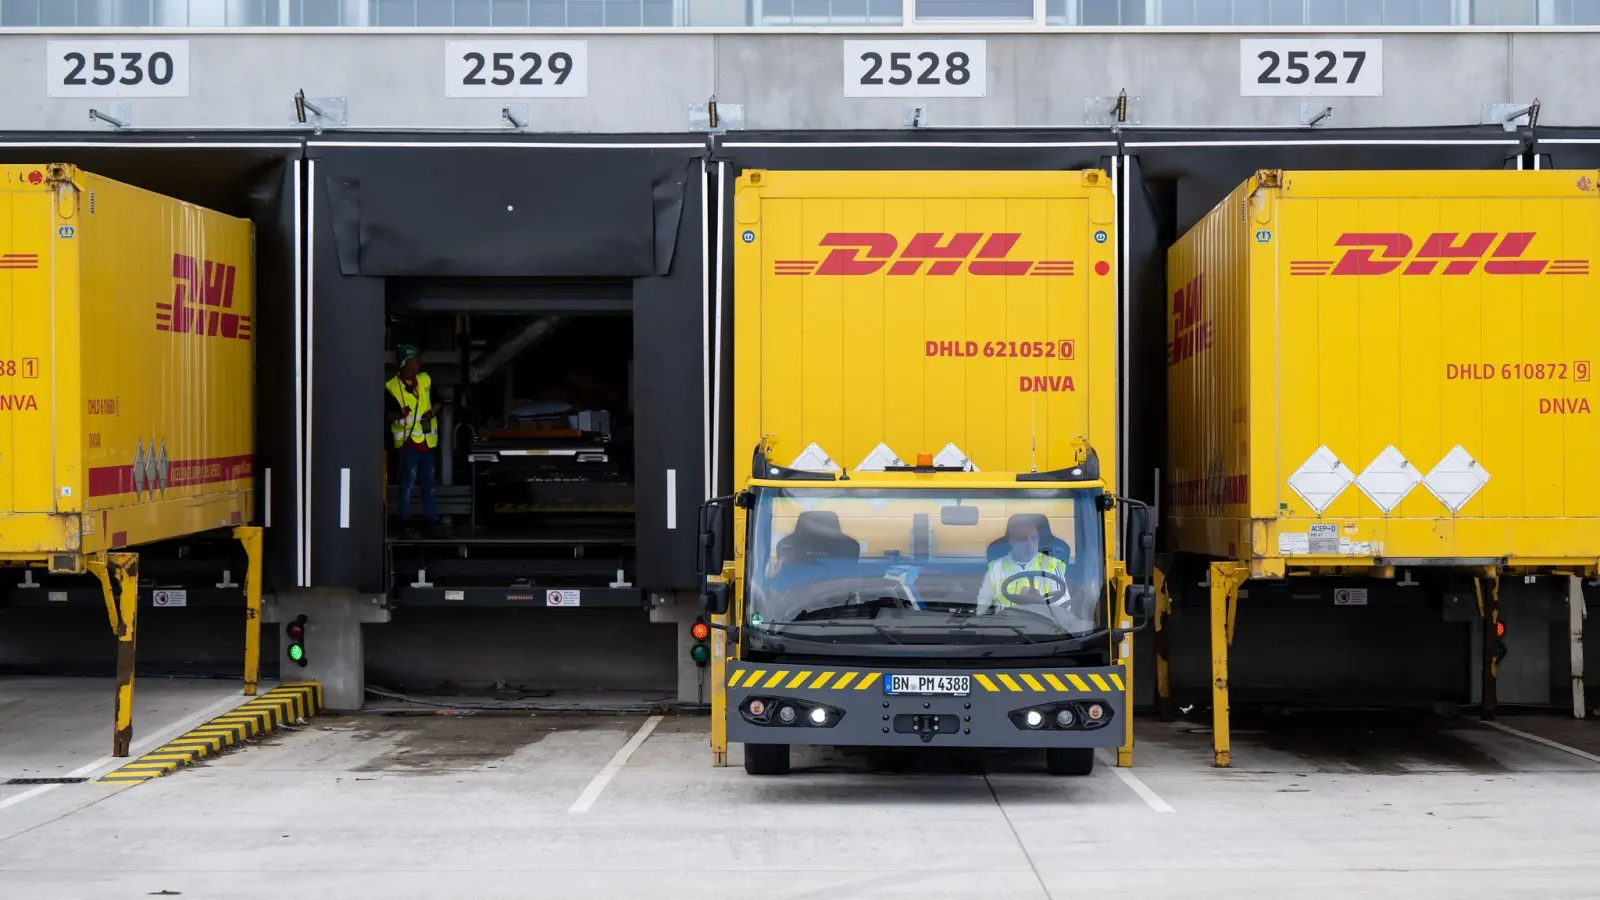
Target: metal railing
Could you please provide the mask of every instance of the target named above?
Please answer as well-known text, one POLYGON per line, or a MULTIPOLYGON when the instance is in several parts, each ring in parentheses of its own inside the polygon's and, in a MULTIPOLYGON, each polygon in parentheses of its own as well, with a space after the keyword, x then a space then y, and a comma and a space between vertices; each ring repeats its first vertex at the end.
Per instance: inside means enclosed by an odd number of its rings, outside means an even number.
POLYGON ((312 27, 519 28, 875 26, 993 23, 1091 27, 1184 26, 1303 26, 1400 27, 1600 25, 1600 0, 0 0, 0 27, 52 28, 215 27, 312 27))

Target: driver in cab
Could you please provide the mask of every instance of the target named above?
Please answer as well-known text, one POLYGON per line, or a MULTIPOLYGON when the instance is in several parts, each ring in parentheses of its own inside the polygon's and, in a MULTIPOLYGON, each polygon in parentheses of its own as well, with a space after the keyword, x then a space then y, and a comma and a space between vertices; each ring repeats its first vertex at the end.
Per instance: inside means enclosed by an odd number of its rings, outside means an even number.
POLYGON ((1065 603, 1070 600, 1064 584, 1067 574, 1066 562, 1040 550, 1040 533, 1037 523, 1026 517, 1014 516, 1008 522, 1005 535, 1010 552, 989 564, 977 596, 975 615, 984 615, 997 608, 1018 606, 1011 598, 1025 599, 1034 603, 1042 603, 1046 595, 1057 589, 1062 592, 1056 603, 1065 603), (1009 597, 1001 590, 1008 580, 1022 572, 1047 572, 1062 579, 1062 583, 1035 575, 1015 581, 1008 589, 1009 597))

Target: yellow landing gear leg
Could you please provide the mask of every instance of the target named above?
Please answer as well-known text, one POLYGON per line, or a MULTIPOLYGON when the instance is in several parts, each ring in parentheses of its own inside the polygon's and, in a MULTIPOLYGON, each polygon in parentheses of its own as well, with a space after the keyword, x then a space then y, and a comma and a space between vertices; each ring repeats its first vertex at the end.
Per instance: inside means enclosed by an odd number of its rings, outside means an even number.
POLYGON ((1176 716, 1171 694, 1169 655, 1170 636, 1168 624, 1171 607, 1171 601, 1166 575, 1158 568, 1153 571, 1153 585, 1156 591, 1154 617, 1153 646, 1156 661, 1157 697, 1157 709, 1159 721, 1172 722, 1176 716))
POLYGON ((121 758, 129 756, 132 733, 132 704, 135 661, 138 572, 138 556, 132 553, 110 553, 105 556, 89 559, 88 566, 101 583, 111 627, 117 638, 115 724, 112 756, 121 758))
POLYGON ((263 530, 256 526, 238 526, 233 529, 234 536, 243 545, 247 558, 246 580, 245 585, 246 609, 245 613, 246 625, 243 693, 247 696, 257 695, 258 683, 260 647, 260 625, 262 598, 262 576, 261 565, 263 530))
POLYGON ((1231 764, 1231 748, 1229 716, 1228 648, 1232 641, 1236 617, 1238 589, 1248 577, 1250 571, 1246 565, 1231 563, 1211 563, 1209 575, 1210 593, 1210 628, 1212 659, 1212 669, 1214 766, 1228 768, 1231 764))
MULTIPOLYGON (((724 767, 728 765, 726 714, 729 652, 728 632, 724 629, 735 620, 739 602, 739 597, 729 597, 730 613, 710 617, 711 623, 718 627, 712 628, 711 651, 707 690, 709 695, 711 712, 710 739, 713 767, 724 767)), ((722 570, 721 579, 724 583, 733 584, 735 569, 730 565, 722 570)), ((737 527, 742 527, 742 515, 736 518, 737 527)))
MULTIPOLYGON (((1134 677, 1133 638, 1132 633, 1125 633, 1114 649, 1115 663, 1123 668, 1125 681, 1123 685, 1125 714, 1123 723, 1124 741, 1117 749, 1116 766, 1121 767, 1132 767, 1134 737, 1133 718, 1134 701, 1133 688, 1134 677)), ((1119 570, 1116 575, 1117 596, 1125 600, 1127 590, 1134 582, 1119 570)), ((1131 629, 1133 623, 1126 610, 1125 603, 1119 603, 1117 619, 1119 628, 1131 629)))

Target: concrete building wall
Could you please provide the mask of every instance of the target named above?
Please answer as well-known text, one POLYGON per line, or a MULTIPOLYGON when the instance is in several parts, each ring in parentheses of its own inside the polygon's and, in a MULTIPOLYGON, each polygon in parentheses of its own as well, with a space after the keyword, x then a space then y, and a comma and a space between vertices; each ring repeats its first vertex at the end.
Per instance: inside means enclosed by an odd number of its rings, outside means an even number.
MULTIPOLYGON (((720 104, 742 104, 746 129, 900 129, 906 103, 924 104, 929 127, 1077 127, 1085 124, 1086 99, 1129 93, 1130 119, 1146 126, 1301 127, 1302 104, 1333 109, 1330 128, 1477 124, 1484 103, 1541 101, 1539 124, 1579 126, 1600 123, 1600 100, 1581 77, 1596 38, 1582 30, 1473 30, 1355 35, 1382 44, 1381 96, 1241 96, 1241 41, 1261 34, 1133 31, 938 34, 922 32, 783 33, 743 30, 724 32, 529 34, 507 31, 474 34, 363 30, 323 33, 274 30, 138 34, 137 39, 187 42, 188 88, 186 97, 52 97, 47 63, 51 41, 128 40, 134 35, 0 30, 0 78, 7 87, 0 130, 107 130, 88 113, 117 100, 128 103, 134 128, 281 128, 293 123, 292 95, 347 98, 350 128, 496 129, 502 127, 501 109, 508 103, 525 106, 530 130, 553 132, 675 132, 689 128, 689 107, 715 95, 720 104), (844 41, 898 42, 944 39, 983 40, 985 89, 982 97, 845 97, 844 41), (583 42, 583 96, 552 98, 467 98, 446 96, 446 41, 495 40, 518 52, 550 50, 552 41, 583 42)), ((1349 34, 1299 38, 1323 41, 1348 40, 1349 34)))

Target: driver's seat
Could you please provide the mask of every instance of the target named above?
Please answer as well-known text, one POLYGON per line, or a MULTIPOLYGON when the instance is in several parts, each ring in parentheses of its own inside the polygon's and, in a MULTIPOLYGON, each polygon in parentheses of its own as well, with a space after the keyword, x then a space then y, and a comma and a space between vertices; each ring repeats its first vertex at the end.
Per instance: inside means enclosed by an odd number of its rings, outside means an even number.
MULTIPOLYGON (((1048 517, 1042 514, 1014 514, 1008 520, 1006 531, 1008 533, 1012 524, 1023 522, 1031 522, 1037 527, 1040 538, 1040 551, 1069 564, 1072 562, 1070 546, 1052 533, 1048 517)), ((992 562, 1010 553, 1010 545, 1004 533, 987 547, 987 561, 992 562)))

